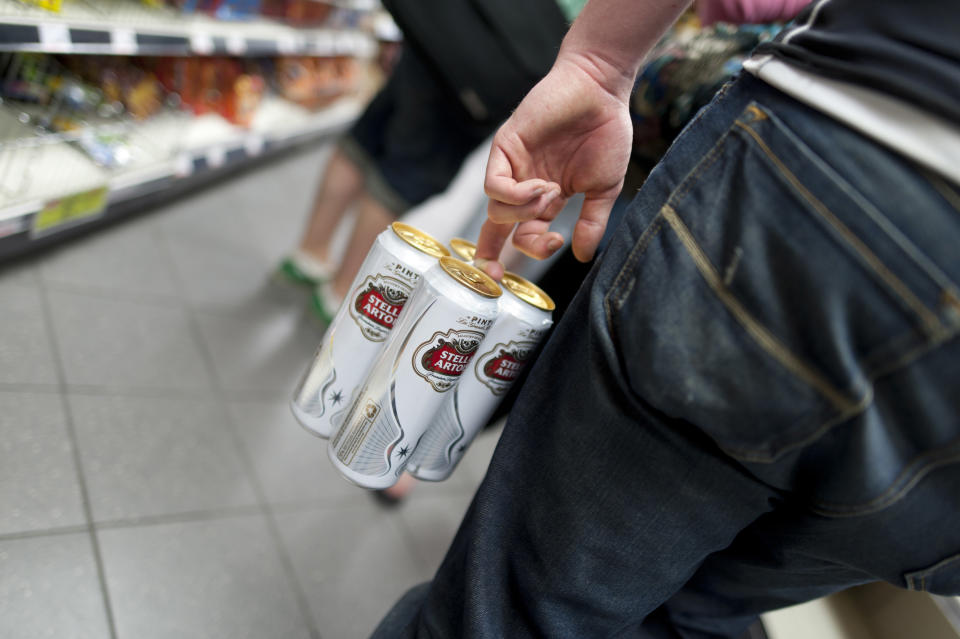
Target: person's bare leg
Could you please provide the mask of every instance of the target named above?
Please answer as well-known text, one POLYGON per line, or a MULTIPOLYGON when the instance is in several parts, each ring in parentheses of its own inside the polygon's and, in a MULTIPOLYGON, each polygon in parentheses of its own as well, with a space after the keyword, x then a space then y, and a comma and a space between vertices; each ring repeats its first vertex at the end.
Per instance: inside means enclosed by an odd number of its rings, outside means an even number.
POLYGON ((330 240, 336 228, 349 208, 363 194, 364 177, 360 169, 337 148, 326 165, 321 183, 315 196, 313 208, 307 227, 301 239, 300 249, 325 262, 329 262, 330 240))
POLYGON ((368 194, 361 197, 356 212, 356 222, 346 250, 340 263, 339 268, 331 284, 332 292, 342 299, 347 295, 350 286, 378 234, 394 221, 396 217, 394 213, 368 194))

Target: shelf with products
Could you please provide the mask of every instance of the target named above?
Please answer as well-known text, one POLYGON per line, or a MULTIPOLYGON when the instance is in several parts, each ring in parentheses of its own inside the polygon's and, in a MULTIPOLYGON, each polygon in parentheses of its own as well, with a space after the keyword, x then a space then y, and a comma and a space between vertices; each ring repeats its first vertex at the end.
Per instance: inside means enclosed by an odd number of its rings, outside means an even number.
POLYGON ((243 56, 286 55, 353 55, 370 58, 377 46, 365 22, 377 13, 378 0, 334 0, 327 2, 312 0, 262 0, 256 1, 190 0, 174 3, 138 0, 0 0, 0 51, 34 51, 52 53, 143 55, 220 55, 243 56))
POLYGON ((0 260, 127 210, 129 204, 147 197, 166 197, 181 189, 280 150, 339 131, 353 121, 380 80, 370 61, 354 58, 285 57, 259 60, 224 58, 147 58, 56 56, 20 52, 0 54, 0 250, 0 260))

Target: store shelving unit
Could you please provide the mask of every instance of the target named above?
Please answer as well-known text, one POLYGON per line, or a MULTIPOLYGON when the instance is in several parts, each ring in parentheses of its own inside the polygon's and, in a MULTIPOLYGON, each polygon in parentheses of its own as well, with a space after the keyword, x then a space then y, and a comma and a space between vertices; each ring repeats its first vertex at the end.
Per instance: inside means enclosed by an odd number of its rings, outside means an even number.
POLYGON ((183 14, 171 9, 148 6, 127 0, 99 0, 64 2, 61 12, 55 13, 15 0, 0 0, 0 50, 38 51, 52 53, 144 55, 319 55, 370 55, 373 43, 368 35, 355 27, 349 14, 373 9, 377 4, 369 0, 341 0, 334 3, 345 18, 333 17, 333 25, 320 28, 300 28, 263 18, 229 21, 216 19, 200 13, 183 14))
MULTIPOLYGON (((365 102, 363 91, 315 112, 269 94, 263 99, 249 128, 236 126, 215 114, 195 115, 172 109, 142 121, 121 120, 116 124, 130 140, 131 155, 121 167, 107 168, 92 161, 76 144, 80 132, 69 134, 41 131, 27 113, 0 107, 0 260, 28 251, 129 212, 284 149, 340 131, 356 118, 365 102)), ((146 55, 150 56, 221 55, 252 57, 281 55, 348 56, 368 61, 376 55, 377 39, 357 25, 359 15, 380 5, 374 0, 334 0, 333 12, 322 28, 301 28, 264 18, 230 21, 165 8, 149 7, 133 0, 74 0, 63 3, 61 12, 53 13, 17 0, 0 0, 0 50, 68 54, 146 55)))

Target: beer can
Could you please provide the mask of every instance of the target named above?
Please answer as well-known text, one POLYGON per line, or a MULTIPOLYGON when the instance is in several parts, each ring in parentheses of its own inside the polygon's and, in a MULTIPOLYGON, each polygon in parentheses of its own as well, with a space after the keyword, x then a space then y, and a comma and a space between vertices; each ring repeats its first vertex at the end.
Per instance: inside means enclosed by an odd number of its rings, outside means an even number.
POLYGON ((441 481, 449 477, 476 436, 492 416, 503 397, 529 362, 538 345, 553 324, 552 313, 555 305, 551 298, 537 286, 517 275, 507 272, 501 283, 504 293, 499 299, 499 317, 482 342, 469 370, 464 373, 456 389, 444 401, 443 405, 412 455, 406 470, 415 477, 429 481, 441 481))
POLYGON ((478 269, 452 257, 443 257, 438 265, 426 272, 421 283, 412 296, 387 345, 376 359, 364 387, 329 444, 328 454, 333 464, 346 478, 363 487, 383 489, 395 483, 425 431, 433 420, 444 399, 455 387, 496 318, 501 290, 495 281, 478 269))
POLYGON ((452 254, 462 260, 469 263, 473 261, 476 251, 476 245, 468 240, 461 238, 452 238, 449 243, 452 254))
POLYGON ((331 323, 315 356, 291 399, 290 408, 299 423, 313 434, 327 438, 344 415, 359 390, 371 364, 386 342, 402 309, 425 271, 437 263, 438 258, 450 255, 444 246, 427 234, 403 223, 395 222, 377 237, 350 288, 350 292, 331 323))

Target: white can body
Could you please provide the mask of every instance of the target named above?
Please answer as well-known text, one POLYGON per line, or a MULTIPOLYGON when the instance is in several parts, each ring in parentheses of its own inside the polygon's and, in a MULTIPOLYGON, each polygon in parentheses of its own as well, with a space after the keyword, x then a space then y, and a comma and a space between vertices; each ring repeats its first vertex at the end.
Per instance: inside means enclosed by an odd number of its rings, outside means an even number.
POLYGON ((429 270, 409 301, 386 347, 375 360, 366 383, 328 446, 328 454, 335 467, 350 481, 367 488, 382 489, 394 484, 444 400, 456 386, 497 315, 497 300, 476 294, 451 278, 438 266, 429 270))
POLYGON ((552 325, 552 313, 534 308, 505 289, 501 298, 498 318, 479 347, 477 355, 455 390, 445 401, 408 463, 406 470, 419 480, 441 481, 449 477, 474 439, 486 424, 535 351, 537 346, 552 325))
POLYGON ((327 439, 342 419, 363 382, 375 358, 383 348, 402 309, 426 270, 436 264, 437 258, 412 247, 389 228, 380 234, 364 261, 350 288, 350 292, 329 327, 312 363, 299 384, 290 403, 291 411, 305 429, 327 439))

